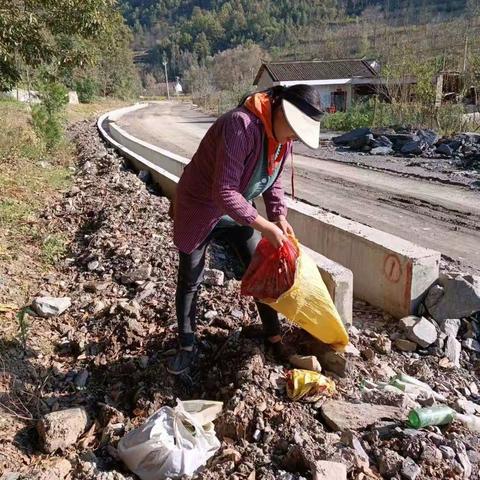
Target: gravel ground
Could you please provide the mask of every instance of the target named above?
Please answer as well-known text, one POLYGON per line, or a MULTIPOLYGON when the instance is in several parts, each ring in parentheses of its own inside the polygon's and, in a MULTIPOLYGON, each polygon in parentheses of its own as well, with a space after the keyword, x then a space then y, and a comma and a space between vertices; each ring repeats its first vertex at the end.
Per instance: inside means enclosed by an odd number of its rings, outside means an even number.
MULTIPOLYGON (((119 461, 116 447, 120 438, 164 405, 174 406, 176 399, 205 398, 224 402, 224 409, 214 424, 222 448, 194 478, 203 479, 296 480, 318 478, 316 462, 323 460, 339 462, 347 467, 349 479, 414 478, 422 479, 479 478, 480 439, 457 422, 441 427, 430 427, 417 431, 407 428, 405 417, 411 406, 432 402, 374 388, 373 382, 388 381, 393 374, 403 372, 425 382, 457 409, 459 400, 479 406, 477 375, 480 368, 479 355, 463 348, 458 368, 444 359, 443 346, 436 342, 426 348, 414 346, 415 352, 401 352, 395 345, 404 335, 398 323, 388 315, 364 303, 355 301, 354 324, 349 337, 358 350, 347 356, 348 365, 341 371, 325 362, 323 372, 337 384, 333 397, 322 396, 314 402, 291 402, 285 391, 286 373, 292 366, 278 364, 265 351, 253 302, 240 296, 235 266, 228 261, 228 252, 219 244, 210 251, 210 266, 224 268, 227 280, 222 287, 202 286, 199 299, 199 335, 202 340, 200 365, 197 374, 177 381, 166 372, 166 361, 176 348, 174 301, 177 254, 172 242, 172 224, 167 214, 169 202, 127 168, 122 159, 102 144, 92 123, 81 122, 70 131, 77 146, 78 161, 74 185, 61 201, 45 211, 44 219, 73 237, 67 257, 35 294, 71 298, 72 305, 60 315, 45 319, 31 315, 31 350, 23 355, 13 346, 3 356, 1 403, 10 405, 14 411, 21 401, 36 419, 52 412, 80 406, 87 410, 91 421, 87 431, 76 441, 51 455, 41 453, 46 444, 36 436, 35 421, 12 415, 11 431, 0 440, 0 468, 5 472, 23 472, 22 478, 45 480, 63 478, 109 480, 134 478, 119 461), (346 432, 339 432, 336 423, 347 422, 346 432), (394 415, 387 407, 396 407, 394 415)), ((303 354, 316 352, 316 342, 302 331, 285 325, 285 341, 303 354)), ((462 320, 458 336, 470 335, 479 319, 473 317, 462 320)), ((9 418, 3 409, 0 418, 9 418)))

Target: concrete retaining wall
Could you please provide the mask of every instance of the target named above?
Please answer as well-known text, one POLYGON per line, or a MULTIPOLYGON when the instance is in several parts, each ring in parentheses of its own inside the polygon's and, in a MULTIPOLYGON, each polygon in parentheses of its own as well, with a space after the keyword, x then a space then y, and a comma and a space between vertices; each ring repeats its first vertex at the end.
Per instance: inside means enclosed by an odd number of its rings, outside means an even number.
MULTIPOLYGON (((383 309, 398 318, 415 312, 416 308, 429 287, 437 280, 439 272, 440 253, 416 245, 400 238, 323 211, 317 207, 288 199, 288 218, 302 244, 353 272, 354 292, 355 296, 383 309)), ((189 160, 139 140, 127 133, 113 123, 109 123, 110 133, 115 145, 140 169, 153 168, 152 174, 167 196, 172 196, 175 184, 189 160), (145 163, 142 158, 148 159, 145 163)), ((99 127, 102 131, 101 124, 108 116, 99 119, 99 127)), ((257 205, 261 213, 264 208, 261 201, 257 205)), ((122 109, 124 115, 127 109, 122 109)))

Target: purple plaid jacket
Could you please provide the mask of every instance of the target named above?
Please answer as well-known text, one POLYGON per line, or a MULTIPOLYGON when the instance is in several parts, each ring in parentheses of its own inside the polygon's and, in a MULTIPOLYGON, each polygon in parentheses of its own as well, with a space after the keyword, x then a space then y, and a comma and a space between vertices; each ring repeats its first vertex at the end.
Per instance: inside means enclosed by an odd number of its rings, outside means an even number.
MULTIPOLYGON (((205 135, 191 161, 185 168, 177 188, 175 204, 174 231, 174 243, 181 252, 190 253, 202 243, 222 216, 226 214, 242 225, 252 224, 258 214, 255 208, 242 196, 253 174, 261 155, 264 130, 261 120, 248 110, 241 107, 228 112, 216 120, 205 135)), ((273 221, 280 215, 286 215, 286 209, 281 181, 281 175, 286 159, 292 152, 291 142, 284 156, 277 179, 270 189, 263 193, 268 219, 273 221)))

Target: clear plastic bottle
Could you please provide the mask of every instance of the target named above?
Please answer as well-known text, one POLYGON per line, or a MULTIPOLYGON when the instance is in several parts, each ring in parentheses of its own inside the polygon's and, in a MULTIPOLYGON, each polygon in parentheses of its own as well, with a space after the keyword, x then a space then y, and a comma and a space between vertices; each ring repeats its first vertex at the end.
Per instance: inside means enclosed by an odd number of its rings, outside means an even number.
POLYGON ((444 425, 452 422, 456 417, 456 412, 448 406, 434 406, 434 407, 414 409, 410 411, 408 418, 409 424, 414 428, 419 429, 427 426, 440 425, 444 425))
POLYGON ((472 432, 480 433, 480 417, 478 417, 474 415, 470 415, 456 414, 456 419, 458 420, 466 427, 472 432))

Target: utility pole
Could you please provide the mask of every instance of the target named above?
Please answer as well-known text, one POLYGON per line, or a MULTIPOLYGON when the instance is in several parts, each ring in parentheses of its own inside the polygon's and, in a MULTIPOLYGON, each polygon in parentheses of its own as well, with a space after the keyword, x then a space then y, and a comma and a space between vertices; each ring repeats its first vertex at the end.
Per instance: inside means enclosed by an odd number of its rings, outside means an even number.
POLYGON ((163 58, 163 63, 165 70, 165 79, 167 92, 167 96, 168 100, 170 100, 169 87, 168 80, 167 65, 167 61, 165 55, 163 58))
POLYGON ((467 62, 468 44, 468 33, 466 33, 465 36, 465 42, 464 53, 463 70, 464 74, 466 72, 467 62))

